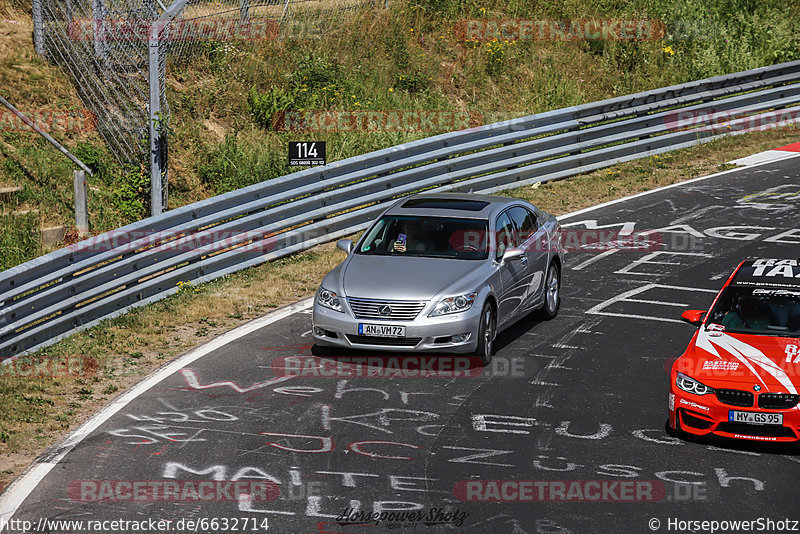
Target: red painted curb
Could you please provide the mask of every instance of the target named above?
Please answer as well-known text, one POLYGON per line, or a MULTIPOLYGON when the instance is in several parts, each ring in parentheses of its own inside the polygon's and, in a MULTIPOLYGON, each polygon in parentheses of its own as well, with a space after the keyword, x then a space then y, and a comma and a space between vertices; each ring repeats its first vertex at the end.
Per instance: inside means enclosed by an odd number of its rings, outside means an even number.
POLYGON ((800 142, 796 142, 776 149, 777 150, 795 152, 800 152, 800 142))

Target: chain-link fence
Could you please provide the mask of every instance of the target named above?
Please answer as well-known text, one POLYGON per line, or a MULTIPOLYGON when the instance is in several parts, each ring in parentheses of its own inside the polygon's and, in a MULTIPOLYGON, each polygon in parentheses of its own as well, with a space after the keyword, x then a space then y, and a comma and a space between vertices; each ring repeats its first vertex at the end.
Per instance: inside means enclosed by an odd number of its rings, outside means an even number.
POLYGON ((385 6, 386 0, 33 0, 34 35, 37 52, 65 70, 72 79, 83 102, 94 113, 99 131, 118 160, 123 163, 149 166, 153 185, 153 214, 159 213, 166 204, 166 135, 169 118, 169 106, 164 87, 168 58, 188 56, 201 42, 243 39, 275 39, 304 32, 319 33, 330 23, 340 18, 342 12, 352 11, 365 6, 385 6))

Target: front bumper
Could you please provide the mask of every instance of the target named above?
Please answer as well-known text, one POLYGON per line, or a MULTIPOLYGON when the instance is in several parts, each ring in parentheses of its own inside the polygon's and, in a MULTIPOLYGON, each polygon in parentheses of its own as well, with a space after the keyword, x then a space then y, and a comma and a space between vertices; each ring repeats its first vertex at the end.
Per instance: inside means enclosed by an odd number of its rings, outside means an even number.
POLYGON ((476 351, 481 309, 477 303, 471 308, 464 312, 436 317, 427 317, 433 306, 429 303, 413 320, 407 321, 391 319, 385 320, 356 318, 349 306, 345 304, 345 312, 339 312, 322 307, 315 301, 312 314, 312 331, 314 340, 318 345, 342 347, 355 349, 400 352, 427 352, 470 353, 476 351), (406 327, 406 337, 398 339, 361 336, 357 333, 359 323, 395 325, 406 327), (450 338, 460 334, 469 334, 468 340, 454 344, 450 338))
MULTIPOLYGON (((721 402, 715 394, 697 395, 685 392, 677 387, 673 376, 669 394, 669 427, 696 436, 707 436, 711 435, 728 438, 764 442, 796 442, 800 440, 800 412, 797 408, 785 409, 767 409, 759 408, 754 401, 753 406, 738 406, 721 402), (783 414, 783 425, 766 425, 729 422, 729 412, 733 410, 738 411, 783 414)), ((744 386, 731 385, 731 389, 744 389, 744 386)))

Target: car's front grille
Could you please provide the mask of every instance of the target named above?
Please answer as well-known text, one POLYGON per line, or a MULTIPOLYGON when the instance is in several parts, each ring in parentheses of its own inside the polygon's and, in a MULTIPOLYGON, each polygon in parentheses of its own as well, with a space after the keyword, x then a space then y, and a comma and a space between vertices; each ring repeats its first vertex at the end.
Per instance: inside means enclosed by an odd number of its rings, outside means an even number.
POLYGON ((787 393, 771 393, 763 393, 758 396, 758 405, 760 408, 771 409, 790 409, 797 405, 800 400, 800 395, 787 393))
POLYGON ((749 407, 753 405, 754 399, 753 393, 747 391, 731 389, 717 389, 716 392, 717 399, 722 403, 735 406, 749 407))
POLYGON ((784 426, 770 425, 756 425, 744 423, 724 422, 717 425, 716 432, 724 432, 734 434, 738 434, 765 437, 789 437, 794 438, 796 436, 792 429, 784 426))
POLYGON ((425 306, 427 302, 411 301, 401 301, 379 300, 349 297, 348 302, 356 318, 367 319, 402 320, 409 321, 414 319, 422 310, 425 306))
POLYGON ((419 337, 395 338, 389 338, 383 337, 346 334, 347 339, 353 344, 371 345, 380 346, 393 346, 414 347, 423 339, 419 337))

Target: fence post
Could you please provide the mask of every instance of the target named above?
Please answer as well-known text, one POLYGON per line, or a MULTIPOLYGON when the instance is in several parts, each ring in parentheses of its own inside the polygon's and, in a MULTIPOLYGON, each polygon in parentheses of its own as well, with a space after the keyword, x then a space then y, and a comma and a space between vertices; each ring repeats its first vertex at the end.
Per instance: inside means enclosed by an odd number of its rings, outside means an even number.
POLYGON ((102 69, 106 67, 108 56, 108 47, 106 29, 106 24, 107 12, 104 4, 104 0, 92 0, 93 20, 93 37, 95 54, 100 62, 102 69))
POLYGON ((241 21, 245 21, 249 20, 249 0, 239 0, 240 7, 240 11, 241 21))
POLYGON ((167 206, 168 178, 166 132, 166 118, 161 115, 161 60, 166 51, 159 45, 163 33, 168 36, 169 24, 181 14, 188 0, 174 0, 158 19, 152 23, 149 29, 148 44, 148 75, 149 95, 148 126, 150 142, 151 213, 152 216, 160 215, 167 206))
POLYGON ((82 238, 89 233, 88 215, 87 184, 84 170, 75 170, 73 174, 74 188, 75 214, 76 226, 82 238))
POLYGON ((150 28, 149 43, 149 118, 148 123, 150 142, 150 167, 151 189, 151 215, 155 216, 161 214, 163 210, 162 193, 162 156, 163 152, 161 136, 161 109, 160 78, 159 73, 160 69, 159 22, 155 22, 150 28))
POLYGON ((33 32, 35 51, 40 57, 43 57, 45 53, 44 40, 44 31, 43 26, 44 22, 43 15, 42 0, 33 0, 32 4, 33 14, 33 20, 34 28, 33 32))

